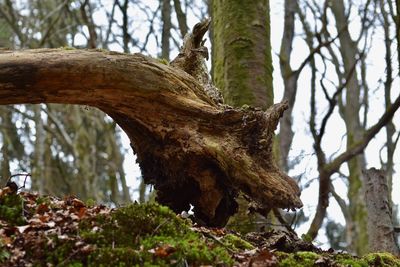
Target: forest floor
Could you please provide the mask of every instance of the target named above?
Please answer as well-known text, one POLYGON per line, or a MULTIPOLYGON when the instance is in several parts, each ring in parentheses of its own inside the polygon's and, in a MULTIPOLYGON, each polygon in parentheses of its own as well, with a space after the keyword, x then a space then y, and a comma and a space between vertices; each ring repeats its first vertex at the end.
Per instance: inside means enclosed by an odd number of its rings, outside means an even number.
POLYGON ((340 266, 400 266, 400 260, 387 253, 373 253, 360 258, 346 253, 331 250, 324 251, 298 238, 295 234, 281 231, 255 232, 242 236, 228 229, 200 227, 192 223, 190 219, 177 215, 168 209, 155 203, 141 204, 136 203, 115 209, 92 203, 85 203, 73 196, 68 196, 62 199, 51 196, 41 196, 27 192, 19 192, 16 184, 0 189, 0 266, 172 266, 340 266))

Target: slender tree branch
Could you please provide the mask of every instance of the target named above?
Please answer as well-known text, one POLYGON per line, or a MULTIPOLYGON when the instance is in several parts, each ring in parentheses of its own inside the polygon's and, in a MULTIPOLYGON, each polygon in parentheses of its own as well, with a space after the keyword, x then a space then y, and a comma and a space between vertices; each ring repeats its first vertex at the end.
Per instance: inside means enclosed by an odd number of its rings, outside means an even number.
POLYGON ((340 167, 343 163, 351 159, 362 152, 368 144, 375 136, 393 117, 396 112, 400 106, 400 94, 392 105, 391 105, 381 117, 378 122, 367 130, 364 134, 363 138, 357 142, 351 147, 346 151, 340 155, 333 161, 325 166, 325 171, 331 174, 336 172, 340 167))
POLYGON ((333 185, 331 181, 330 183, 330 191, 332 195, 338 204, 346 220, 350 219, 349 210, 345 201, 343 198, 341 198, 335 190, 334 186, 333 185))

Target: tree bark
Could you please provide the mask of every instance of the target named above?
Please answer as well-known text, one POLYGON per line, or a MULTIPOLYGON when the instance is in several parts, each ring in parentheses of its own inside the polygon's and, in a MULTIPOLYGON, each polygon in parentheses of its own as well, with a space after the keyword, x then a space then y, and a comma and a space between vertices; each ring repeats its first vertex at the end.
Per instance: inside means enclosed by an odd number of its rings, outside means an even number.
POLYGON ((297 208, 302 206, 299 196, 300 192, 296 182, 278 169, 272 158, 272 138, 279 119, 287 107, 286 103, 276 104, 266 111, 258 109, 234 109, 227 106, 216 104, 205 92, 201 82, 184 71, 162 64, 155 60, 139 54, 129 55, 111 52, 53 49, 14 51, 0 51, 0 104, 36 103, 58 103, 87 105, 97 107, 112 117, 128 135, 138 159, 146 183, 154 184, 158 192, 158 200, 178 212, 189 209, 190 204, 194 205, 195 215, 209 225, 222 226, 236 210, 235 197, 240 190, 264 207, 297 208))
POLYGON ((297 0, 285 0, 284 5, 284 28, 279 56, 280 58, 280 65, 281 73, 284 83, 284 92, 283 99, 288 100, 289 102, 289 107, 283 116, 280 126, 279 142, 280 158, 280 165, 285 172, 289 171, 289 162, 288 157, 294 135, 292 128, 292 113, 297 91, 297 84, 299 76, 299 71, 293 71, 290 63, 294 36, 295 24, 295 13, 298 5, 297 0))
POLYGON ((166 59, 168 62, 170 59, 170 41, 172 24, 171 21, 171 7, 170 0, 160 0, 161 10, 161 18, 163 26, 162 27, 161 54, 161 58, 166 59))
MULTIPOLYGON (((346 87, 346 99, 344 104, 342 116, 345 122, 347 134, 347 148, 349 148, 361 139, 365 130, 360 123, 359 112, 362 103, 360 93, 361 90, 358 79, 358 72, 356 66, 358 57, 361 56, 357 48, 358 43, 352 40, 348 26, 349 22, 346 16, 344 2, 343 0, 331 1, 332 5, 331 8, 335 18, 337 31, 340 32, 339 38, 340 44, 339 48, 343 63, 344 73, 348 79, 346 87)), ((367 249, 367 216, 365 206, 362 200, 363 187, 362 178, 362 170, 366 166, 364 154, 362 153, 347 162, 349 173, 349 187, 348 192, 350 215, 350 220, 346 222, 347 239, 350 250, 360 255, 365 254, 367 249)))
POLYGON ((32 162, 32 176, 34 177, 32 187, 32 189, 36 191, 41 194, 44 194, 45 190, 45 181, 47 177, 45 179, 44 172, 44 150, 45 140, 44 125, 43 121, 41 117, 41 109, 40 105, 35 106, 33 111, 34 113, 35 131, 35 135, 34 152, 32 162))
POLYGON ((250 105, 265 108, 271 106, 273 102, 272 67, 270 36, 269 0, 245 1, 236 0, 232 1, 223 0, 221 1, 213 1, 213 66, 214 64, 213 76, 216 86, 221 89, 226 102, 234 106, 250 105))
POLYGON ((395 19, 396 29, 397 49, 398 53, 398 69, 400 73, 400 0, 396 0, 396 15, 395 19))
MULTIPOLYGON (((383 20, 382 27, 384 31, 385 54, 386 72, 386 77, 384 83, 384 90, 385 106, 387 110, 392 104, 391 95, 393 78, 392 57, 392 52, 391 45, 392 47, 391 26, 390 19, 387 12, 385 8, 385 1, 379 1, 381 14, 383 20)), ((396 144, 394 140, 396 132, 396 128, 392 120, 386 126, 386 153, 387 157, 386 162, 381 162, 384 167, 386 171, 386 175, 388 186, 389 195, 388 195, 390 204, 392 204, 392 200, 391 195, 393 185, 394 163, 394 153, 396 148, 396 144)))
POLYGON ((384 172, 373 168, 371 168, 363 172, 366 187, 365 196, 365 200, 368 216, 368 221, 367 225, 369 250, 372 252, 388 252, 394 255, 400 255, 399 247, 396 243, 392 214, 392 208, 389 199, 389 194, 387 180, 384 172))
POLYGON ((174 8, 176 15, 177 20, 178 22, 179 28, 181 35, 182 39, 186 35, 188 31, 186 15, 182 10, 180 0, 174 0, 174 8))

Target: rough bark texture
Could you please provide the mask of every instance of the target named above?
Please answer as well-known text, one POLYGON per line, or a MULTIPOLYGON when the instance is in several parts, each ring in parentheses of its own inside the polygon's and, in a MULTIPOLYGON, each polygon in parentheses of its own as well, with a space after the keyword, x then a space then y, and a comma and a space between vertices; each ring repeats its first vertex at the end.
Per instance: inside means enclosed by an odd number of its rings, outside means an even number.
POLYGON ((204 46, 205 40, 202 39, 209 27, 211 20, 207 19, 196 24, 193 29, 192 33, 187 34, 184 38, 184 42, 177 57, 171 62, 171 66, 178 68, 184 71, 194 77, 202 86, 205 93, 217 104, 223 102, 222 96, 219 90, 213 84, 210 76, 208 72, 205 60, 209 58, 208 48, 204 46))
POLYGON ((0 104, 35 103, 64 103, 90 105, 99 108, 111 116, 127 133, 138 158, 145 181, 154 185, 158 192, 158 200, 178 212, 189 209, 190 204, 194 205, 195 215, 209 225, 223 226, 229 217, 236 211, 235 197, 240 190, 264 207, 296 208, 302 206, 299 196, 300 192, 296 182, 278 169, 272 158, 272 138, 279 119, 287 107, 287 103, 277 104, 266 111, 255 109, 236 109, 216 104, 205 92, 201 82, 182 70, 162 64, 155 60, 139 54, 129 55, 109 52, 49 49, 16 52, 8 51, 0 52, 0 104))
POLYGON ((384 172, 373 168, 372 168, 363 172, 366 187, 365 196, 365 200, 368 216, 368 220, 367 227, 368 231, 369 249, 372 252, 389 252, 395 255, 399 255, 400 253, 399 248, 396 243, 392 214, 392 208, 389 199, 389 194, 387 180, 384 172))
POLYGON ((272 68, 269 21, 269 0, 248 1, 230 0, 215 0, 213 3, 213 45, 214 77, 215 85, 222 90, 223 95, 226 102, 235 106, 250 105, 265 108, 269 107, 273 103, 272 78, 272 68))

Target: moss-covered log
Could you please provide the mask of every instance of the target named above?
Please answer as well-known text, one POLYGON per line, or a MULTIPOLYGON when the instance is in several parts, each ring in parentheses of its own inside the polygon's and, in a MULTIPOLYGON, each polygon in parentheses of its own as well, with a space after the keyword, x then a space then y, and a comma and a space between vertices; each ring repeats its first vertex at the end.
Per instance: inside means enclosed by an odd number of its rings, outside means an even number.
MULTIPOLYGON (((276 104, 266 111, 259 109, 236 109, 216 103, 204 89, 206 85, 178 67, 172 67, 161 63, 157 60, 138 54, 131 55, 94 50, 42 49, 21 51, 0 51, 0 104, 41 103, 57 103, 89 105, 100 109, 111 116, 129 136, 146 182, 156 186, 159 202, 168 205, 177 212, 189 209, 190 204, 194 205, 195 215, 209 225, 223 226, 229 217, 236 211, 235 197, 240 190, 263 207, 297 208, 302 206, 299 196, 300 192, 297 183, 277 168, 272 157, 271 148, 274 131, 282 114, 287 107, 286 103, 276 104)), ((195 50, 204 56, 204 50, 195 50)))

